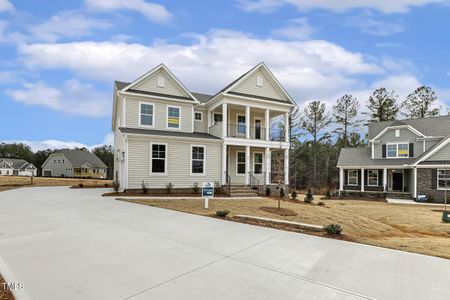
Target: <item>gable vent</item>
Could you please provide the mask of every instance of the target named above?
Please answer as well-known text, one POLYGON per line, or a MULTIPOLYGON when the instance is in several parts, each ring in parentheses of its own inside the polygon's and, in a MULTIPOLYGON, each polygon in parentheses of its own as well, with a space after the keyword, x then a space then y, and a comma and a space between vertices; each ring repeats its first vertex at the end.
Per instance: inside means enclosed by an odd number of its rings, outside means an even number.
POLYGON ((165 85, 165 78, 162 76, 158 76, 157 81, 158 88, 159 87, 164 87, 165 85))
POLYGON ((256 81, 256 85, 262 87, 263 85, 263 78, 261 76, 257 76, 256 81))

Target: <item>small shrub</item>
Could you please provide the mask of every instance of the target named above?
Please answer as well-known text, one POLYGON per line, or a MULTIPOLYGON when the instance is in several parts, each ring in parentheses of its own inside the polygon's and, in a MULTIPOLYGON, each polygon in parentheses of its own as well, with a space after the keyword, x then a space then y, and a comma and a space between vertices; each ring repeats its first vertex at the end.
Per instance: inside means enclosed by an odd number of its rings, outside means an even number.
POLYGON ((231 212, 228 210, 219 210, 217 211, 216 212, 216 216, 224 218, 231 212))
POLYGON ((283 187, 281 187, 279 193, 280 198, 284 198, 285 196, 285 192, 283 187))
POLYGON ((167 194, 170 194, 172 190, 174 185, 170 182, 167 184, 166 185, 166 190, 167 194))
POLYGON ((265 194, 266 196, 270 196, 271 192, 271 190, 269 186, 268 185, 265 189, 265 194))
POLYGON ((142 192, 143 194, 147 194, 149 189, 147 185, 144 181, 142 181, 141 186, 142 192))
POLYGON ((199 192, 199 187, 197 182, 195 182, 192 187, 192 190, 193 194, 198 194, 199 192))
POLYGON ((214 181, 214 190, 215 190, 214 192, 218 194, 221 194, 222 192, 222 186, 221 186, 219 181, 214 181))
POLYGON ((346 191, 342 190, 344 191, 341 191, 341 196, 344 197, 346 196, 346 191))
POLYGON ((326 205, 325 204, 325 202, 321 201, 317 203, 317 205, 322 206, 326 205))
POLYGON ((304 202, 307 203, 312 203, 314 199, 313 194, 311 190, 311 187, 310 189, 309 187, 306 195, 304 199, 304 202))
POLYGON ((429 202, 433 202, 434 200, 434 195, 432 193, 428 193, 427 196, 427 198, 429 202))
POLYGON ((78 184, 79 188, 83 188, 84 186, 84 184, 82 183, 80 183, 78 184))
POLYGON ((106 183, 103 185, 106 187, 108 187, 108 184, 106 183))
POLYGON ((330 188, 328 187, 327 186, 326 195, 327 199, 331 198, 332 197, 332 193, 330 188))
POLYGON ((115 179, 117 180, 114 180, 112 184, 112 188, 115 193, 118 193, 120 189, 120 184, 119 180, 115 179))
POLYGON ((297 197, 298 197, 297 193, 295 189, 294 188, 291 194, 291 196, 292 200, 297 201, 297 197))
POLYGON ((324 229, 327 234, 334 235, 340 235, 342 231, 342 227, 338 224, 329 224, 325 226, 324 229))

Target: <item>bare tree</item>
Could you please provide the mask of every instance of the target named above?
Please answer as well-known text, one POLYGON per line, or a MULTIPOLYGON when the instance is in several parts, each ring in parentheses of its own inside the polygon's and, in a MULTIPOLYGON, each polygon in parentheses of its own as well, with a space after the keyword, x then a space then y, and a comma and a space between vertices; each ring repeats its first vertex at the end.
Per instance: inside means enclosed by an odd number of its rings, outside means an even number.
POLYGON ((403 104, 407 112, 403 114, 410 118, 423 118, 431 116, 435 116, 440 114, 441 107, 436 106, 437 97, 434 91, 430 87, 422 86, 417 88, 413 93, 409 94, 403 104))
POLYGON ((335 121, 338 126, 335 131, 339 135, 341 135, 344 143, 344 148, 348 147, 349 131, 351 128, 360 122, 353 120, 357 115, 357 111, 359 107, 359 103, 357 99, 350 94, 346 94, 337 100, 337 103, 333 107, 333 116, 335 121))

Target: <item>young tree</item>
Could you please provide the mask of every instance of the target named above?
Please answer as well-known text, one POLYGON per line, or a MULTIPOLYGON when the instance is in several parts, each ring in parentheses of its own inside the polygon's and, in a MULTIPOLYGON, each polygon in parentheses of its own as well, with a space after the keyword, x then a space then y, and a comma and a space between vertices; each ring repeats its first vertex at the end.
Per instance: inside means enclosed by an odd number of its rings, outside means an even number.
POLYGON ((349 130, 359 121, 354 121, 354 119, 357 115, 357 111, 359 107, 359 103, 357 99, 351 95, 347 94, 337 100, 337 103, 333 107, 333 116, 335 121, 339 126, 335 129, 336 133, 342 137, 344 143, 343 145, 345 149, 348 144, 349 130))
POLYGON ((398 97, 394 91, 389 92, 383 87, 375 90, 369 98, 367 106, 369 110, 371 121, 386 121, 395 119, 399 110, 398 106, 396 102, 398 97))
POLYGON ((114 151, 112 146, 110 145, 102 145, 104 146, 97 147, 92 150, 93 153, 98 156, 103 163, 108 167, 107 174, 107 178, 109 179, 113 179, 114 169, 113 171, 114 165, 114 151))
POLYGON ((315 186, 317 183, 317 145, 320 141, 329 135, 324 131, 330 123, 330 119, 326 112, 326 107, 324 102, 318 101, 311 101, 308 105, 304 110, 301 123, 301 128, 305 131, 312 136, 313 158, 313 182, 315 186))
POLYGON ((406 110, 405 115, 410 118, 422 118, 431 116, 435 116, 440 114, 441 107, 436 107, 437 96, 433 90, 429 87, 421 86, 412 93, 407 96, 403 104, 406 110))
POLYGON ((33 153, 31 149, 28 145, 21 143, 10 143, 12 144, 5 143, 1 143, 0 146, 0 157, 5 158, 5 157, 10 158, 24 159, 25 160, 29 162, 31 162, 33 157, 33 153))

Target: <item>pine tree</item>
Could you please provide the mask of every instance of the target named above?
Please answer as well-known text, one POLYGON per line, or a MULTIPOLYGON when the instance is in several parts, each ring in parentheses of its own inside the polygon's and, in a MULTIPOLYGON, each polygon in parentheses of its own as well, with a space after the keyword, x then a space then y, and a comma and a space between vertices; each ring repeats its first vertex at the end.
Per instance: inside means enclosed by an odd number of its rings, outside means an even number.
POLYGON ((357 123, 359 122, 353 120, 357 115, 357 111, 359 107, 359 103, 357 99, 351 95, 347 94, 337 100, 337 103, 333 107, 333 115, 335 122, 340 126, 336 128, 335 132, 339 134, 342 138, 344 143, 344 148, 348 146, 349 133, 349 129, 357 123))
POLYGON ((384 87, 375 90, 369 98, 368 104, 367 106, 369 110, 371 121, 382 121, 395 120, 399 110, 398 106, 396 102, 398 98, 394 91, 388 92, 384 87))
POLYGON ((412 118, 422 118, 439 115, 441 107, 436 107, 437 96, 433 90, 429 87, 421 86, 412 93, 407 96, 403 104, 406 110, 405 116, 412 118))

